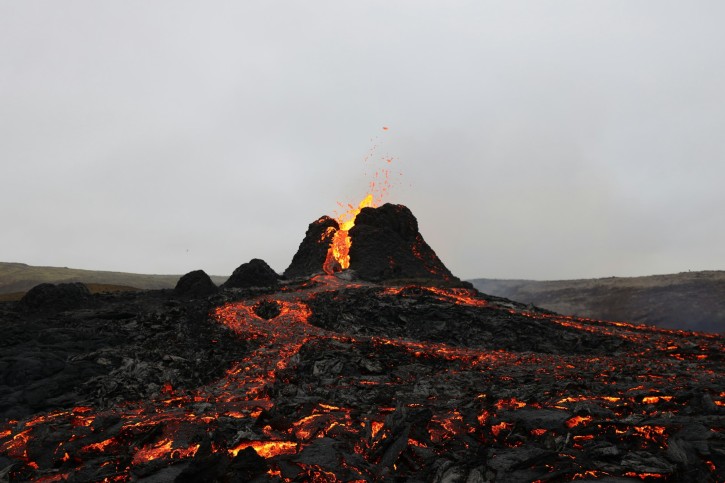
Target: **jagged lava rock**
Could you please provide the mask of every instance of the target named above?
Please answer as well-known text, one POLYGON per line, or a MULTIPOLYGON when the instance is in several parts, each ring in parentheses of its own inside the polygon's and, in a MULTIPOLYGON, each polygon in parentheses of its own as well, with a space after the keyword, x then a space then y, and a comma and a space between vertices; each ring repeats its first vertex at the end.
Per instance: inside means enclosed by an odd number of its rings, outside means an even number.
POLYGON ((350 250, 350 267, 364 280, 377 281, 388 279, 413 278, 438 279, 449 281, 458 281, 444 265, 419 232, 417 220, 410 210, 406 206, 386 203, 378 208, 363 208, 355 219, 355 224, 349 233, 352 243, 350 250))
POLYGON ((177 283, 174 289, 174 294, 182 296, 208 296, 217 293, 218 289, 209 276, 202 270, 195 270, 182 276, 177 283))
POLYGON ((335 233, 339 228, 337 221, 327 216, 323 216, 310 224, 306 232, 305 236, 292 260, 291 265, 284 271, 284 276, 290 278, 307 277, 315 273, 321 272, 331 243, 335 233))
POLYGON ((20 306, 29 309, 65 310, 75 308, 81 305, 91 297, 90 292, 84 283, 77 282, 56 284, 46 283, 40 284, 34 287, 24 295, 20 301, 20 306))
POLYGON ((280 277, 266 262, 260 259, 253 259, 249 262, 243 264, 236 269, 229 278, 222 286, 222 288, 239 288, 258 287, 277 286, 280 277))

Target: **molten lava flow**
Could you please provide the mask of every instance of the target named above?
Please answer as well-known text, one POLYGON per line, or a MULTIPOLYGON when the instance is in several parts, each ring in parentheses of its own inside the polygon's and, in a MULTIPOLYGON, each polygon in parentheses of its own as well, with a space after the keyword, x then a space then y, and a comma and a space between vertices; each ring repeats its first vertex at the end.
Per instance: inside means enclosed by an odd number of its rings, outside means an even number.
POLYGON ((229 450, 229 453, 235 456, 241 451, 248 447, 252 447, 260 456, 267 458, 282 454, 296 453, 297 447, 297 443, 286 441, 253 441, 251 442, 244 442, 229 450))
MULTIPOLYGON (((499 481, 570 481, 624 476, 644 481, 673 480, 680 470, 657 455, 672 445, 672 455, 680 451, 676 437, 689 412, 699 411, 708 400, 713 420, 725 399, 723 390, 685 399, 672 392, 678 387, 702 387, 711 379, 716 382, 721 374, 704 371, 677 376, 676 367, 697 364, 711 371, 710 359, 659 357, 643 363, 639 349, 614 356, 516 352, 406 339, 400 336, 338 333, 315 325, 315 295, 369 288, 321 275, 302 289, 277 293, 278 315, 268 320, 259 316, 254 309, 261 296, 216 307, 212 316, 251 347, 221 379, 190 392, 168 387, 157 400, 130 403, 105 411, 84 406, 0 425, 0 454, 17 460, 13 481, 60 481, 94 471, 98 481, 131 481, 158 468, 192 463, 196 469, 213 460, 200 449, 209 435, 213 436, 207 446, 222 461, 247 462, 252 449, 270 468, 258 480, 291 483, 295 481, 381 481, 383 476, 403 480, 421 476, 425 462, 453 454, 462 461, 479 461, 482 447, 492 454, 490 460, 502 470, 516 448, 531 456, 521 468, 510 467, 511 474, 527 471, 526 478, 499 481), (526 379, 537 379, 541 392, 514 393, 509 388, 526 379), (601 460, 586 457, 597 453, 601 460)), ((670 331, 510 310, 528 318, 549 320, 582 331, 641 340, 647 331, 653 352, 681 354, 686 341, 670 331)), ((389 307, 394 299, 412 308, 425 298, 439 305, 494 310, 494 305, 471 290, 422 287, 380 287, 376 292, 389 307)), ((714 451, 697 464, 703 481, 719 481, 723 458, 714 451)), ((701 429, 702 441, 720 439, 721 428, 701 429)), ((467 481, 481 481, 481 474, 475 469, 467 481)))
POLYGON ((174 459, 178 459, 187 458, 193 456, 199 448, 199 444, 192 445, 187 448, 183 448, 173 449, 173 441, 170 439, 165 439, 153 445, 143 448, 136 453, 132 461, 133 464, 137 465, 141 463, 151 461, 157 459, 166 457, 174 459))
POLYGON ((354 226, 355 218, 363 208, 376 206, 372 193, 369 193, 359 204, 358 206, 348 205, 348 210, 337 218, 339 226, 339 230, 335 233, 329 248, 326 259, 323 266, 325 273, 329 274, 349 268, 350 262, 349 252, 352 242, 347 232, 354 226))

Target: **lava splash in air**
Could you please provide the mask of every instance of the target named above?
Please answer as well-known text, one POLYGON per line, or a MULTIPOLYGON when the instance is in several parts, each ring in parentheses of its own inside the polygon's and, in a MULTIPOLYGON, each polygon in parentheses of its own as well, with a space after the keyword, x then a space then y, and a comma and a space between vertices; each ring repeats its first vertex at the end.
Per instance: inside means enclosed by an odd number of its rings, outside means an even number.
MULTIPOLYGON (((334 232, 326 258, 322 268, 326 274, 331 274, 350 268, 350 249, 352 242, 348 231, 354 226, 356 217, 363 208, 375 208, 382 204, 393 186, 391 179, 393 175, 390 168, 393 158, 385 155, 381 160, 385 163, 385 167, 376 170, 373 174, 373 178, 370 182, 368 193, 357 205, 338 203, 339 207, 345 210, 335 217, 339 229, 329 228, 330 232, 334 232)), ((375 144, 365 158, 366 165, 378 146, 375 144)), ((383 127, 384 131, 388 131, 389 127, 383 127)), ((398 171, 397 176, 403 176, 398 171)))

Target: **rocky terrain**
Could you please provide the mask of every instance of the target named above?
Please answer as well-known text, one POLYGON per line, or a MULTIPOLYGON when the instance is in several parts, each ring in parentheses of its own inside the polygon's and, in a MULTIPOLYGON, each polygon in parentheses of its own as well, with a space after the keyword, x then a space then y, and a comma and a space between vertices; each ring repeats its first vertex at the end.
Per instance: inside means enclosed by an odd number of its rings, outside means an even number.
MULTIPOLYGON (((372 228, 358 231, 382 240, 394 258, 361 275, 353 268, 366 259, 386 261, 386 255, 352 252, 350 269, 280 278, 261 259, 244 263, 219 289, 202 270, 182 276, 174 290, 93 295, 77 284, 36 287, 19 302, 0 303, 0 327, 6 335, 0 358, 2 398, 0 426, 0 481, 277 482, 424 482, 445 483, 601 481, 610 483, 652 481, 696 482, 725 480, 725 345, 721 336, 565 316, 478 292, 441 269, 442 262, 421 249, 422 238, 408 210, 393 206, 369 217, 372 228)), ((299 249, 321 263, 320 250, 303 241, 299 249)), ((311 260, 295 256, 297 267, 315 267, 311 260)), ((369 251, 375 244, 360 243, 369 251)))
POLYGON ((725 271, 704 271, 642 277, 615 277, 596 279, 548 281, 481 279, 471 280, 475 287, 485 293, 508 298, 548 309, 563 314, 608 320, 644 323, 666 328, 725 333, 725 271))

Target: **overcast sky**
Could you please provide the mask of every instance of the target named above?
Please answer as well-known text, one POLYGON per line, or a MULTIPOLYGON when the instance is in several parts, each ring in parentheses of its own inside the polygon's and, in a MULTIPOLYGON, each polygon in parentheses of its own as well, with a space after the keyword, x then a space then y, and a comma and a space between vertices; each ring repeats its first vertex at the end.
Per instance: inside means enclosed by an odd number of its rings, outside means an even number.
POLYGON ((22 1, 0 0, 0 261, 148 273, 184 273, 197 268, 224 275, 251 258, 262 258, 280 273, 288 266, 310 222, 337 209, 337 202, 356 203, 364 197, 372 173, 392 157, 390 202, 408 205, 417 217, 424 237, 454 274, 463 277, 552 279, 644 275, 725 267, 725 2, 715 1, 358 1, 22 1))

